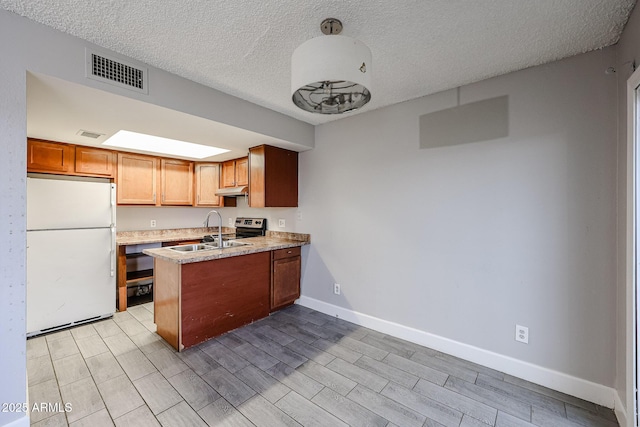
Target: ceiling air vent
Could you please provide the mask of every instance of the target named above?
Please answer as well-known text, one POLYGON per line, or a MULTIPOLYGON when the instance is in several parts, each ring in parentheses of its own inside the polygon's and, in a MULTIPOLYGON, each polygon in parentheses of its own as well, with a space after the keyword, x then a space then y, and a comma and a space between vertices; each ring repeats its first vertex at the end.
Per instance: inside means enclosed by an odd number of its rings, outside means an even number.
POLYGON ((121 60, 117 60, 111 57, 86 49, 86 71, 87 77, 96 80, 138 92, 148 94, 147 81, 147 69, 121 60))
POLYGON ((76 134, 80 136, 96 139, 101 138, 99 137, 104 136, 104 134, 93 132, 88 131, 84 130, 79 130, 76 134))

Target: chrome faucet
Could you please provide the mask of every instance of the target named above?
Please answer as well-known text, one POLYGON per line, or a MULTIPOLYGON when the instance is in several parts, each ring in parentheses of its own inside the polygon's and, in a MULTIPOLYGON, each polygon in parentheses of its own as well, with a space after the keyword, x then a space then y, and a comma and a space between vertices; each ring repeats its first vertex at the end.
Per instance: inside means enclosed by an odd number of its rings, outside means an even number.
POLYGON ((217 214, 219 218, 218 237, 218 245, 221 250, 223 248, 222 231, 222 218, 219 212, 215 210, 210 210, 212 211, 209 211, 204 222, 203 221, 203 226, 208 228, 209 226, 209 219, 211 214, 213 213, 217 214))

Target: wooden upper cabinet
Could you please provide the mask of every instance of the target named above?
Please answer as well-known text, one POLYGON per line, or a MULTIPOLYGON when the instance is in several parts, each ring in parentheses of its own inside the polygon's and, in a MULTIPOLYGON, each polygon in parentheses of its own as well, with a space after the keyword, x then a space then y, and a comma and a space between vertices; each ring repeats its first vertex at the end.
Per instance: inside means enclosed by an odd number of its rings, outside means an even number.
POLYGON ((193 162, 174 159, 161 159, 161 172, 162 186, 161 205, 193 205, 193 162))
POLYGON ((114 151, 91 147, 68 144, 28 138, 27 143, 27 171, 78 176, 88 176, 110 178, 115 176, 117 153, 114 151))
POLYGON ((52 142, 28 138, 27 143, 27 172, 42 172, 47 173, 70 174, 74 174, 74 161, 75 153, 73 145, 52 142))
POLYGON ((194 206, 222 206, 222 198, 214 194, 219 190, 220 167, 220 163, 196 163, 194 176, 195 186, 195 197, 194 206))
POLYGON ((248 185, 248 157, 242 158, 227 161, 222 163, 221 178, 222 183, 221 187, 225 188, 248 185))
POLYGON ((249 191, 249 207, 298 207, 298 153, 293 151, 267 145, 249 148, 249 174, 250 178, 249 191))
POLYGON ((117 204, 152 205, 156 205, 156 184, 159 159, 154 157, 128 153, 118 153, 117 194, 117 204))
POLYGON ((231 161, 226 161, 221 164, 221 179, 222 183, 221 187, 226 188, 235 186, 235 160, 229 160, 231 161))
POLYGON ((115 174, 115 167, 117 156, 116 152, 107 150, 83 146, 75 146, 75 172, 79 174, 94 176, 99 176, 113 178, 115 174))
POLYGON ((235 173, 236 175, 236 186, 245 186, 249 184, 249 176, 248 161, 248 157, 244 157, 246 158, 236 159, 235 173))

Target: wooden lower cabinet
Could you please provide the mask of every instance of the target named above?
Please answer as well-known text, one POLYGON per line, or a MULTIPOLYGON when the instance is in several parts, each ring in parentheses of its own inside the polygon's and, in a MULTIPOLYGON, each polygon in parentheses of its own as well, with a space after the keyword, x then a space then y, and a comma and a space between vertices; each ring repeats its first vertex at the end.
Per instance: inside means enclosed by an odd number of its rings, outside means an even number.
POLYGON ((155 257, 155 284, 154 307, 157 329, 157 333, 176 349, 180 351, 239 327, 269 315, 271 255, 270 251, 186 264, 178 264, 155 257))
POLYGON ((291 248, 272 251, 271 290, 271 312, 292 304, 300 296, 301 258, 301 252, 300 247, 291 248))

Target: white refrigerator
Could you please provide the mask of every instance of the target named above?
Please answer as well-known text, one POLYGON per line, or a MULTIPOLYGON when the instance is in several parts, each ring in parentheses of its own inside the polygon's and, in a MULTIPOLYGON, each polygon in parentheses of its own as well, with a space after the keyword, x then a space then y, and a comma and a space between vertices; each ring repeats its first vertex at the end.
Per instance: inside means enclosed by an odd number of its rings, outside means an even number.
POLYGON ((115 184, 102 179, 59 177, 29 176, 27 183, 27 337, 33 336, 112 316, 116 308, 115 184))

